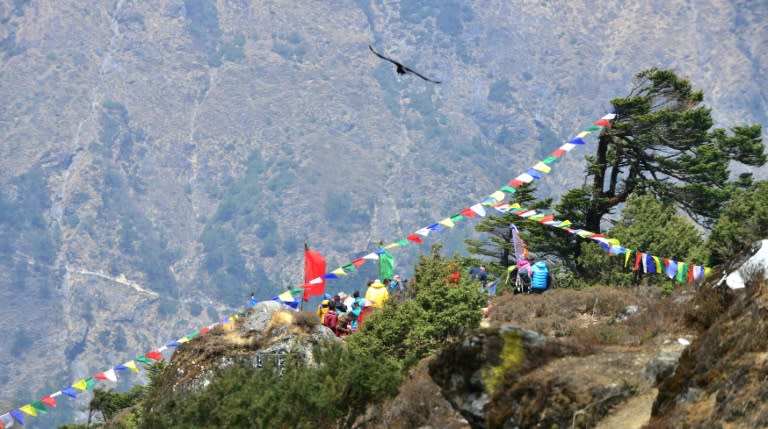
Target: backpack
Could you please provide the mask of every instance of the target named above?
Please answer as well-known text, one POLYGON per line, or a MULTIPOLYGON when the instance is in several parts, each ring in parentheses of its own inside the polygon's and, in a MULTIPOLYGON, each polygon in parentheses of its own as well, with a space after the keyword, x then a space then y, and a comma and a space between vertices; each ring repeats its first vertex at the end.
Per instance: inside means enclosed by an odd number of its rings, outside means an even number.
POLYGON ((549 273, 547 265, 544 261, 539 261, 532 265, 532 279, 531 286, 533 289, 542 290, 547 289, 549 285, 548 284, 549 273))

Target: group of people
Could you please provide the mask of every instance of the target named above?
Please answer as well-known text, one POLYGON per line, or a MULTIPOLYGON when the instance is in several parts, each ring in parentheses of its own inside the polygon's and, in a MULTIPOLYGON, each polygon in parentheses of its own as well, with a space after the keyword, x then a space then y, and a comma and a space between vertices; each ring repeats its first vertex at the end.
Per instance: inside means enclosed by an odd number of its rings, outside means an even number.
POLYGON ((522 259, 517 264, 509 266, 506 282, 508 285, 513 274, 515 274, 514 281, 514 293, 541 293, 553 286, 553 279, 546 262, 542 260, 532 264, 527 260, 522 259))
MULTIPOLYGON (((360 329, 366 316, 377 309, 383 308, 392 294, 405 290, 408 280, 402 280, 398 274, 391 279, 387 278, 382 281, 377 279, 368 282, 364 296, 357 290, 350 296, 343 292, 333 295, 325 294, 316 311, 317 316, 322 324, 330 329, 340 338, 349 335, 360 329)), ((521 260, 518 264, 509 266, 506 281, 507 286, 514 279, 514 293, 541 293, 552 287, 552 277, 545 262, 539 261, 533 264, 526 260, 521 260)), ((489 274, 485 265, 480 265, 470 269, 469 274, 471 278, 480 281, 484 290, 491 294, 495 294, 495 286, 498 280, 489 282, 489 274)), ((458 284, 460 276, 459 272, 456 268, 447 282, 458 284)))
POLYGON ((390 298, 390 294, 404 290, 407 280, 403 281, 398 274, 391 279, 387 278, 382 281, 378 279, 368 282, 365 295, 361 296, 360 292, 356 291, 349 297, 344 291, 332 296, 326 294, 317 309, 316 313, 322 324, 332 330, 339 338, 355 332, 360 328, 366 315, 377 309, 382 308, 390 298))
MULTIPOLYGON (((553 279, 546 262, 542 260, 532 263, 525 259, 521 259, 518 263, 508 267, 505 285, 514 287, 514 293, 541 293, 553 287, 553 279)), ((471 278, 480 281, 483 289, 491 294, 495 294, 495 286, 498 280, 490 281, 486 266, 481 264, 468 270, 471 278)), ((455 272, 449 280, 449 283, 458 283, 458 272, 455 272)))

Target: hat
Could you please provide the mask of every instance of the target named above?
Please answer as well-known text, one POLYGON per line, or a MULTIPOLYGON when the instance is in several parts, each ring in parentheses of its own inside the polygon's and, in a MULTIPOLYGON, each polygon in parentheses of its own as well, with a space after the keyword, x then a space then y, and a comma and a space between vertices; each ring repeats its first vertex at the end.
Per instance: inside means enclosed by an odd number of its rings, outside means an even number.
POLYGON ((398 274, 396 274, 392 277, 395 279, 399 279, 400 277, 400 275, 398 274))
POLYGON ((329 305, 329 301, 328 299, 324 299, 321 303, 322 306, 327 306, 329 305))

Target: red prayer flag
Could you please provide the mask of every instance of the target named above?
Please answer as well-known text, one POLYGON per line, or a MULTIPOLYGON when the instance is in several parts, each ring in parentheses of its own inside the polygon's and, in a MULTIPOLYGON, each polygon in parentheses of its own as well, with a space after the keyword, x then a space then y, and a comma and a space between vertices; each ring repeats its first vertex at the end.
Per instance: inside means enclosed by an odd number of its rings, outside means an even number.
POLYGON ((95 377, 93 378, 103 380, 108 380, 108 379, 104 373, 99 373, 93 376, 95 377))
POLYGON ((210 330, 210 328, 209 327, 205 327, 201 329, 200 329, 199 333, 201 334, 199 335, 203 335, 209 332, 210 330))
POLYGON ((406 237, 407 239, 408 240, 413 242, 417 244, 422 244, 423 242, 423 241, 419 235, 414 233, 406 237))
POLYGON ((645 255, 641 252, 638 251, 636 254, 636 259, 634 269, 634 271, 637 271, 639 268, 642 258, 644 258, 645 255))
POLYGON ((566 151, 558 148, 550 154, 552 156, 558 158, 562 157, 565 153, 566 151))
POLYGON ((593 124, 606 127, 610 126, 610 122, 608 120, 604 119, 599 119, 601 120, 598 120, 593 124))
POLYGON ((359 268, 367 261, 363 258, 359 258, 353 261, 352 260, 352 264, 357 268, 359 268))
POLYGON ((508 186, 514 187, 515 188, 523 186, 523 182, 519 181, 521 180, 514 179, 509 182, 508 181, 508 186))
POLYGON ((41 398, 41 402, 51 407, 57 407, 57 404, 54 398, 50 396, 46 396, 46 397, 41 398))
POLYGON ((164 358, 160 352, 158 351, 153 351, 146 353, 144 356, 150 359, 160 361, 164 360, 164 358))
POLYGON ((543 223, 542 224, 546 222, 552 221, 554 220, 554 216, 552 215, 545 215, 540 221, 539 219, 539 223, 543 223))
POLYGON ((471 218, 475 217, 477 214, 470 208, 466 208, 458 212, 462 215, 466 217, 471 218))
POLYGON ((318 252, 310 250, 308 246, 305 246, 305 284, 301 286, 304 290, 303 300, 308 301, 310 296, 317 295, 321 295, 325 293, 325 280, 323 276, 326 272, 326 262, 323 256, 318 252), (314 284, 309 284, 309 282, 319 277, 321 281, 314 284))

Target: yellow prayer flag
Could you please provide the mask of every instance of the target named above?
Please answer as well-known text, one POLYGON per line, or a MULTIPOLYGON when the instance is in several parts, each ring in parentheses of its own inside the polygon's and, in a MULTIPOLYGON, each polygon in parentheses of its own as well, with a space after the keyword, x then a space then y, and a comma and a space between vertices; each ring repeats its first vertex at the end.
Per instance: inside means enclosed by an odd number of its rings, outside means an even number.
POLYGON ((498 190, 491 194, 490 197, 491 198, 498 202, 502 201, 505 197, 505 193, 502 191, 498 190))
MULTIPOLYGON (((122 364, 126 367, 129 368, 132 372, 136 373, 140 372, 133 360, 132 360, 122 364)), ((185 337, 177 341, 180 343, 182 343, 188 341, 189 340, 185 337), (182 340, 186 340, 187 341, 182 341, 182 340)))
POLYGON ((71 386, 75 388, 83 391, 87 390, 87 384, 86 380, 83 379, 76 382, 71 386))
POLYGON ((613 238, 609 238, 608 240, 609 244, 616 246, 618 246, 620 245, 620 241, 617 239, 613 238))
POLYGON ((340 267, 332 271, 332 273, 337 275, 338 276, 346 276, 347 274, 348 273, 344 272, 343 268, 340 267))
POLYGON ((580 230, 576 235, 583 238, 587 238, 593 235, 595 235, 595 233, 588 231, 584 230, 580 230))
POLYGON ((576 137, 581 138, 585 137, 591 133, 588 131, 583 131, 576 135, 576 137))
POLYGON ((509 205, 509 209, 517 209, 521 208, 520 204, 518 203, 514 203, 509 205))
POLYGON ((400 246, 399 243, 395 242, 396 243, 392 243, 385 246, 384 247, 385 250, 390 250, 396 248, 400 246))
POLYGON ((551 167, 547 165, 540 161, 532 167, 536 170, 544 173, 548 173, 551 171, 551 167))
POLYGON ((563 221, 557 226, 563 228, 571 226, 573 224, 568 220, 564 220, 566 221, 563 221))
POLYGON ((37 411, 30 403, 19 408, 22 411, 27 414, 31 416, 37 416, 37 411))
POLYGON ((653 258, 657 274, 658 273, 662 273, 661 264, 660 258, 656 256, 651 257, 653 258))
POLYGON ((450 218, 446 218, 438 222, 440 224, 447 227, 452 228, 456 225, 454 223, 450 218))

